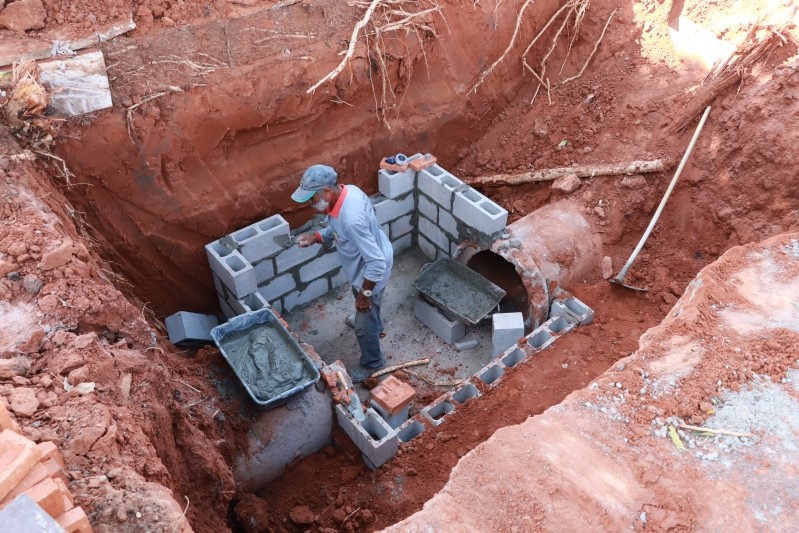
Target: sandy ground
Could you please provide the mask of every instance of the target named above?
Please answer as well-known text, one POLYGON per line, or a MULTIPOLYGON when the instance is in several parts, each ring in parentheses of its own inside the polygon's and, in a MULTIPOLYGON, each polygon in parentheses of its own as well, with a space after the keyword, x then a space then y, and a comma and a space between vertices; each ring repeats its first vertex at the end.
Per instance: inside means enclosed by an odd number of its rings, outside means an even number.
MULTIPOLYGON (((756 497, 783 485, 774 468, 794 469, 778 451, 795 437, 776 428, 748 424, 757 439, 728 457, 719 443, 696 439, 690 453, 676 454, 670 439, 654 436, 672 417, 708 425, 714 398, 755 408, 760 393, 774 409, 789 409, 790 383, 773 392, 762 375, 780 382, 797 354, 794 320, 781 272, 746 271, 753 248, 733 248, 799 229, 799 198, 792 187, 799 115, 793 26, 780 35, 786 40, 715 98, 710 119, 661 220, 631 272, 630 281, 650 289, 641 294, 615 290, 597 273, 568 289, 598 312, 594 323, 559 340, 556 346, 503 377, 503 386, 454 414, 444 427, 424 433, 378 472, 366 471, 346 438, 335 431, 335 445, 301 462, 258 496, 237 493, 229 466, 243 446, 253 408, 236 395, 220 397, 216 384, 232 380, 215 349, 183 352, 165 343, 158 319, 178 309, 215 310, 213 291, 201 245, 237 227, 281 211, 296 226, 310 214, 289 206, 288 195, 300 171, 311 161, 329 161, 366 190, 375 191, 374 167, 381 156, 399 151, 430 151, 462 178, 537 168, 661 157, 676 163, 689 141, 709 64, 704 46, 691 45, 683 15, 734 46, 740 44, 760 14, 766 23, 791 16, 792 6, 774 2, 637 2, 620 6, 585 74, 564 86, 553 86, 582 68, 616 3, 593 1, 571 48, 563 39, 548 57, 549 95, 521 66, 519 54, 557 8, 556 2, 536 3, 520 27, 518 44, 475 94, 469 92, 483 70, 507 48, 522 2, 482 3, 442 2, 443 11, 424 20, 437 34, 406 35, 386 53, 392 95, 377 104, 370 80, 379 80, 363 49, 336 82, 308 96, 304 90, 337 64, 360 10, 339 3, 147 2, 135 7, 87 2, 45 2, 45 27, 23 33, 0 29, 0 46, 14 48, 21 39, 47 46, 60 35, 76 36, 132 15, 137 30, 100 46, 105 54, 116 108, 62 124, 55 148, 77 176, 69 188, 55 167, 1 159, 0 291, 4 372, 0 393, 33 440, 55 440, 62 448, 76 496, 98 531, 169 531, 192 528, 213 533, 254 520, 253 530, 378 529, 410 517, 446 485, 453 467, 495 433, 505 426, 556 423, 557 409, 575 411, 589 440, 559 427, 573 447, 602 459, 598 430, 629 441, 612 441, 618 462, 601 463, 632 486, 614 515, 596 506, 595 491, 551 482, 537 519, 558 502, 596 513, 600 527, 618 525, 658 529, 713 523, 692 495, 717 494, 754 529, 777 529, 795 509, 770 507, 756 497), (709 284, 730 288, 702 311, 692 323, 675 320, 689 281, 728 250, 727 264, 709 284), (633 353, 664 376, 690 363, 699 379, 678 379, 681 397, 651 397, 650 383, 630 366, 602 374, 633 353), (696 337, 710 347, 687 361, 658 357, 657 336, 675 340, 696 337), (612 418, 609 382, 619 383, 637 403, 629 425, 612 418), (63 380, 96 382, 96 392, 86 396, 64 390, 63 380), (691 473, 674 481, 665 470, 636 467, 661 461, 691 473), (751 491, 732 494, 722 490, 753 474, 759 476, 751 491), (130 134, 124 109, 166 89, 167 93, 136 109, 130 134), (744 357, 726 358, 734 336, 746 336, 744 357), (775 323, 766 333, 749 330, 754 312, 775 323), (565 406, 535 417, 575 393, 565 406), (684 132, 672 130, 685 119, 694 120, 684 132), (733 324, 729 336, 709 332, 733 324)), ((579 203, 600 229, 605 252, 618 270, 636 243, 672 175, 668 172, 625 180, 616 177, 587 179, 569 196, 541 184, 484 189, 516 218, 565 195, 579 203)), ((533 50, 537 69, 552 42, 548 33, 533 50)), ((20 153, 15 138, 2 134, 2 154, 20 153)), ((507 492, 501 500, 511 506, 519 500, 507 492)), ((787 486, 781 501, 796 500, 787 486)), ((538 434, 535 441, 558 447, 538 434)), ((517 427, 496 436, 518 435, 517 427)))

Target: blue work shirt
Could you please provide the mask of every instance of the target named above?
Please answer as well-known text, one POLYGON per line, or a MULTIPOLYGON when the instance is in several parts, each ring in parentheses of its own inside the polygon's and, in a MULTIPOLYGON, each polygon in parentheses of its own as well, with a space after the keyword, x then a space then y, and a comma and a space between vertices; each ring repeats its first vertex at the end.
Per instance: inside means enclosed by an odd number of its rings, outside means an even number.
POLYGON ((318 232, 326 247, 335 244, 344 273, 354 288, 361 290, 364 278, 375 282, 374 292, 382 291, 388 283, 393 265, 393 248, 389 239, 381 228, 370 200, 362 190, 353 185, 342 185, 342 190, 336 203, 327 215, 327 226, 318 232))

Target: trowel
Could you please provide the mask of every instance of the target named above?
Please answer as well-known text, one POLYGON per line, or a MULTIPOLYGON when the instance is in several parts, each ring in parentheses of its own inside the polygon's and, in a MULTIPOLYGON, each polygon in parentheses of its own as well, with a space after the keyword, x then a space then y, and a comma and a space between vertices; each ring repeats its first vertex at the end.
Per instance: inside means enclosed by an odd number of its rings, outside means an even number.
POLYGON ((281 234, 273 237, 273 242, 282 247, 287 248, 295 243, 293 235, 287 234, 281 234))
POLYGON ((346 395, 349 400, 349 404, 345 405, 347 409, 357 421, 361 422, 366 419, 359 396, 354 390, 349 387, 341 371, 337 371, 336 374, 340 382, 344 392, 351 391, 346 395))

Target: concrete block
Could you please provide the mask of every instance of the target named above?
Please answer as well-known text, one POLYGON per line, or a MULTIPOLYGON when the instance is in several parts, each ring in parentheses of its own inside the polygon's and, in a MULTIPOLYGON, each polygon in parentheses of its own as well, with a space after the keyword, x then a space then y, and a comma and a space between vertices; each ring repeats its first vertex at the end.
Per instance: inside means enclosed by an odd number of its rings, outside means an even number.
POLYGON ((217 294, 221 297, 227 297, 227 291, 224 286, 224 285, 216 274, 212 271, 212 276, 214 284, 217 294))
POLYGON ((570 315, 561 315, 549 319, 541 326, 545 326, 555 337, 567 333, 576 326, 577 323, 576 318, 570 315))
POLYGON ((421 417, 418 415, 404 422, 396 431, 400 442, 407 443, 423 433, 426 427, 421 417))
POLYGON ((229 320, 239 314, 235 312, 230 305, 226 300, 224 296, 218 294, 218 298, 222 314, 226 320, 229 320))
POLYGON ((538 351, 545 349, 547 347, 554 342, 555 339, 546 326, 542 325, 535 329, 530 334, 526 336, 527 341, 527 345, 538 351))
POLYGON ((456 240, 459 238, 458 222, 449 212, 443 209, 439 210, 438 226, 450 236, 456 240))
POLYGON ((437 205, 432 202, 429 198, 421 194, 420 194, 418 198, 418 209, 419 213, 436 222, 438 221, 438 209, 437 205))
POLYGON ((438 165, 435 164, 430 167, 420 171, 417 175, 419 190, 429 197, 435 202, 448 210, 452 210, 454 191, 466 186, 463 182, 448 172, 438 165))
POLYGON ((420 415, 425 418, 428 422, 434 426, 438 426, 445 421, 446 417, 456 410, 455 404, 450 400, 449 395, 445 395, 424 408, 420 411, 420 415))
POLYGON ((419 234, 418 239, 418 244, 419 248, 422 252, 429 260, 434 261, 436 260, 438 255, 438 251, 435 245, 425 237, 419 234))
POLYGON ((515 349, 510 351, 506 354, 500 358, 500 362, 507 368, 511 368, 524 361, 526 357, 526 353, 524 349, 520 348, 515 349))
POLYGON ((230 307, 238 314, 242 314, 259 310, 270 306, 269 302, 257 291, 240 299, 236 299, 230 302, 230 307))
POLYGON ((286 249, 275 257, 277 272, 285 272, 293 267, 304 263, 317 256, 322 248, 322 244, 315 244, 308 247, 301 247, 298 245, 294 245, 286 249))
POLYGON ((396 199, 390 199, 380 195, 371 197, 371 201, 374 208, 377 220, 382 225, 414 211, 415 205, 413 194, 407 194, 406 196, 396 199))
POLYGON ((390 199, 395 199, 414 190, 416 179, 416 172, 410 169, 403 172, 396 172, 384 169, 379 169, 378 174, 378 188, 381 194, 390 199))
POLYGON ((321 277, 335 269, 341 266, 340 258, 336 251, 332 251, 324 254, 310 262, 302 266, 299 271, 300 282, 309 282, 321 277))
POLYGON ((395 256, 401 252, 413 246, 413 234, 409 233, 391 242, 395 256))
POLYGON ((210 267, 224 285, 229 290, 237 297, 242 297, 255 291, 257 287, 255 272, 252 266, 238 251, 229 249, 217 240, 205 246, 210 267))
POLYGON ((279 297, 295 289, 296 287, 296 283, 290 272, 277 277, 263 285, 258 287, 258 291, 264 299, 271 303, 279 297))
POLYGON ((572 296, 567 296, 563 299, 558 295, 558 299, 553 301, 550 308, 550 317, 559 316, 563 316, 572 317, 581 326, 586 325, 591 323, 594 315, 594 310, 578 299, 572 296))
POLYGON ((498 385, 500 379, 504 374, 504 366, 497 362, 493 362, 482 369, 475 375, 486 385, 492 387, 498 385))
POLYGON ((313 386, 291 398, 286 404, 262 413, 250 424, 247 439, 247 453, 238 454, 234 460, 233 469, 235 480, 244 490, 251 492, 259 491, 276 479, 291 465, 323 448, 329 444, 333 423, 333 412, 330 394, 325 391, 319 391, 313 386))
POLYGON ((362 453, 366 463, 371 468, 377 468, 381 466, 395 455, 398 448, 398 439, 396 431, 387 424, 374 409, 369 408, 366 413, 366 420, 360 423, 352 417, 348 413, 342 405, 336 404, 336 415, 339 425, 352 440, 362 453))
POLYGON ((461 339, 466 334, 466 329, 464 324, 456 320, 450 320, 441 313, 438 308, 427 303, 421 297, 417 297, 414 302, 414 316, 445 341, 451 345, 461 339))
POLYGON ((420 216, 418 222, 418 226, 420 234, 425 236, 429 240, 438 248, 449 253, 450 245, 449 237, 434 223, 425 217, 420 216))
POLYGON ((389 235, 392 240, 404 235, 410 232, 415 228, 412 220, 413 216, 410 214, 401 217, 395 220, 390 223, 390 233, 389 235))
POLYGON ((467 381, 451 392, 449 395, 457 404, 463 404, 474 398, 481 396, 479 389, 472 383, 467 381))
POLYGON ((390 414, 378 404, 372 404, 372 408, 376 411, 391 428, 396 429, 408 420, 410 405, 408 405, 395 414, 390 414))
POLYGON ((165 318, 165 322, 170 340, 175 346, 202 344, 214 341, 210 334, 211 329, 218 325, 218 321, 215 316, 196 313, 185 311, 181 311, 165 318))
POLYGON ((19 533, 64 533, 64 528, 26 495, 21 495, 0 511, 0 522, 4 531, 19 533))
POLYGON ((295 291, 287 295, 283 299, 283 308, 287 313, 298 306, 306 304, 327 293, 329 289, 329 283, 327 278, 321 278, 311 283, 301 290, 295 291))
POLYGON ((512 313, 496 313, 492 315, 492 335, 493 355, 495 357, 517 343, 524 335, 524 321, 522 313, 518 312, 512 313))
POLYGON ((261 285, 275 276, 275 267, 273 258, 266 258, 252 265, 255 271, 256 284, 261 285))
POLYGON ((281 251, 290 234, 289 223, 280 215, 275 215, 232 233, 233 239, 236 243, 240 252, 244 258, 253 263, 274 255, 281 251))
POLYGON ((343 269, 339 269, 339 270, 335 272, 331 275, 330 280, 331 288, 334 289, 349 282, 349 280, 344 273, 343 269))
POLYGON ((456 350, 461 351, 469 350, 478 346, 479 341, 475 339, 470 339, 472 340, 457 342, 455 345, 456 350))
POLYGON ((507 222, 509 212, 472 188, 455 193, 453 208, 453 215, 470 227, 486 235, 491 235, 504 230, 507 222))

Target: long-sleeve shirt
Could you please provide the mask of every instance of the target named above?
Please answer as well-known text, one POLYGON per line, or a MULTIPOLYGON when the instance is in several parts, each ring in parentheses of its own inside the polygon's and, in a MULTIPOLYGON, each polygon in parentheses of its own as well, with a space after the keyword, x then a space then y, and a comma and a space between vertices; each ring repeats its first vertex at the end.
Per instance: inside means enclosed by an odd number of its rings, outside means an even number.
POLYGON ((390 241, 381 228, 370 200, 362 190, 353 185, 344 185, 337 201, 327 216, 328 225, 318 232, 326 246, 335 243, 344 273, 354 287, 360 289, 365 278, 376 283, 374 291, 381 291, 387 285, 393 265, 393 248, 390 241))

